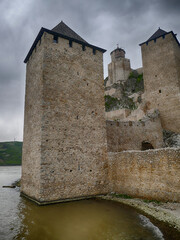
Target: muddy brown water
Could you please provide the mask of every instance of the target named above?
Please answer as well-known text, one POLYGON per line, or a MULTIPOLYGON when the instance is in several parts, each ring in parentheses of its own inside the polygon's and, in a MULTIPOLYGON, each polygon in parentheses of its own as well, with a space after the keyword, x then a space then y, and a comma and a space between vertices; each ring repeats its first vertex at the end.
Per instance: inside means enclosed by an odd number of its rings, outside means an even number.
POLYGON ((18 188, 13 189, 9 188, 2 188, 3 185, 9 185, 21 177, 21 167, 14 166, 12 167, 0 167, 0 240, 9 240, 13 239, 22 240, 139 240, 180 239, 178 233, 172 233, 168 237, 166 233, 171 231, 168 226, 161 228, 141 213, 130 207, 110 201, 92 199, 44 206, 39 206, 24 198, 20 197, 20 192, 18 188))

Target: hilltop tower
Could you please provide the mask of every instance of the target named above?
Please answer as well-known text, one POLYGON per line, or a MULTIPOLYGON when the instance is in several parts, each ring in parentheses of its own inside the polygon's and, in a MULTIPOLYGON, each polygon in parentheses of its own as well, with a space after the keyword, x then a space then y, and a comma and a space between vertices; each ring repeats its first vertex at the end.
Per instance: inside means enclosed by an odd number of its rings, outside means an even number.
POLYGON ((163 128, 169 130, 176 132, 180 132, 180 44, 177 39, 175 34, 171 31, 167 32, 159 28, 147 41, 140 44, 142 53, 145 92, 144 97, 145 100, 150 103, 150 108, 154 108, 159 109, 163 128))
POLYGON ((112 63, 108 64, 108 81, 106 85, 107 86, 111 85, 115 83, 124 83, 128 78, 131 71, 130 60, 126 58, 125 57, 125 50, 121 48, 117 47, 116 49, 112 51, 110 55, 111 55, 111 62, 112 63))
POLYGON ((22 185, 21 190, 24 195, 40 204, 44 204, 52 202, 70 200, 99 194, 106 193, 107 156, 106 131, 104 111, 103 61, 103 57, 104 49, 94 46, 88 43, 65 24, 62 22, 51 30, 42 28, 36 38, 24 62, 26 63, 26 86, 25 109, 24 132, 22 172, 22 185))

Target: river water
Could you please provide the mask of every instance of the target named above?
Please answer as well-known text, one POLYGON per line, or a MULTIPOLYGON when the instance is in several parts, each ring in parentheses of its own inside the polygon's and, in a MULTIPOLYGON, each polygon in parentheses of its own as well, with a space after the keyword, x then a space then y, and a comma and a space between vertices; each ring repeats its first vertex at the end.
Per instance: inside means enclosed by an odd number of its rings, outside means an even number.
POLYGON ((114 202, 99 200, 86 200, 63 203, 45 206, 38 206, 32 202, 20 196, 19 188, 12 189, 10 188, 2 188, 3 185, 9 185, 21 177, 21 167, 17 166, 11 167, 0 167, 0 240, 9 240, 13 239, 22 240, 158 240, 179 239, 175 237, 166 237, 159 228, 152 223, 149 219, 132 208, 114 202))

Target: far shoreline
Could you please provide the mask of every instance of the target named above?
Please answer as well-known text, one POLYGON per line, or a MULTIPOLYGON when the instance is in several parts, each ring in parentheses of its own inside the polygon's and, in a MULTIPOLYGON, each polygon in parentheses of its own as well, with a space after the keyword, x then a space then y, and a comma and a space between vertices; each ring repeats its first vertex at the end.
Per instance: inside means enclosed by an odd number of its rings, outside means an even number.
POLYGON ((21 164, 17 164, 11 165, 13 164, 9 165, 0 165, 0 167, 15 166, 23 166, 21 165, 23 164, 19 165, 21 164))

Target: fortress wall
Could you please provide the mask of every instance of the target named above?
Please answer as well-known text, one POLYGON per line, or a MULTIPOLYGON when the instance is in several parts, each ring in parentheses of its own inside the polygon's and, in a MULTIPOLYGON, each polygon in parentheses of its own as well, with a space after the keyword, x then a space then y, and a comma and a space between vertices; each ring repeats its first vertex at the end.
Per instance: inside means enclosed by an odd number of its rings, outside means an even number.
POLYGON ((41 146, 41 162, 40 187, 41 195, 39 201, 44 202, 73 198, 106 193, 107 191, 107 151, 104 104, 103 67, 103 56, 102 52, 97 51, 94 56, 92 48, 86 47, 85 51, 82 50, 82 45, 72 42, 72 47, 69 46, 69 41, 62 38, 58 38, 58 43, 53 43, 53 36, 46 33, 45 38, 45 49, 43 66, 43 102, 42 106, 43 110, 42 124, 41 129, 42 133, 41 146))
POLYGON ((141 150, 143 140, 144 141, 151 143, 154 148, 159 148, 163 147, 163 137, 161 123, 159 118, 152 118, 154 119, 143 121, 130 121, 126 122, 114 121, 106 121, 107 138, 108 150, 110 152, 118 152, 126 150, 141 150))
POLYGON ((23 146, 22 165, 22 170, 21 191, 26 194, 34 198, 38 199, 40 196, 40 172, 41 150, 41 138, 42 132, 41 128, 42 116, 42 102, 43 88, 42 84, 43 78, 43 63, 44 51, 42 46, 44 38, 42 38, 37 45, 32 54, 26 66, 26 86, 25 103, 24 126, 23 146))
POLYGON ((135 197, 151 199, 159 200, 164 201, 180 201, 180 177, 179 173, 180 167, 180 149, 174 149, 169 148, 165 149, 149 150, 144 152, 138 151, 131 151, 116 153, 111 152, 108 154, 109 158, 109 179, 112 192, 115 192, 121 194, 126 194, 135 197))
POLYGON ((141 46, 142 50, 143 67, 144 77, 144 84, 145 88, 144 99, 150 103, 150 108, 154 108, 159 110, 163 129, 170 130, 176 132, 180 132, 180 78, 180 61, 180 47, 171 33, 165 35, 165 39, 161 38, 156 39, 156 42, 152 41, 149 42, 148 45, 144 44, 141 46))
MULTIPOLYGON (((132 110, 128 109, 123 108, 125 109, 120 109, 107 112, 105 112, 105 114, 106 120, 110 120, 123 119, 127 118, 131 113, 131 111, 132 110)), ((108 93, 107 93, 106 95, 112 95, 108 93)))

